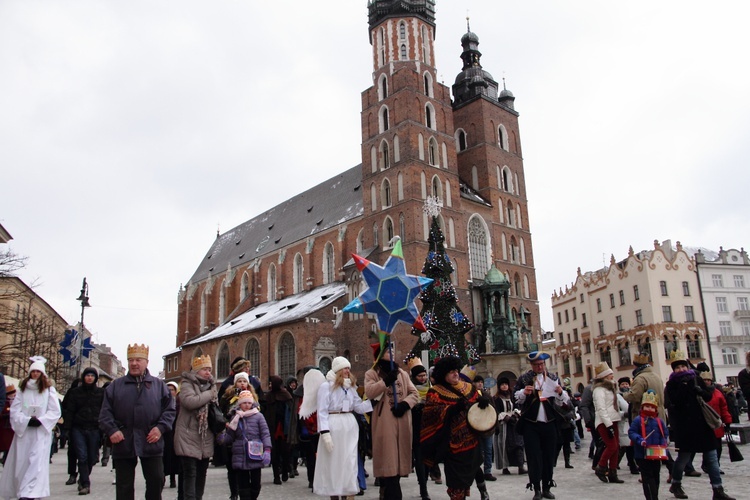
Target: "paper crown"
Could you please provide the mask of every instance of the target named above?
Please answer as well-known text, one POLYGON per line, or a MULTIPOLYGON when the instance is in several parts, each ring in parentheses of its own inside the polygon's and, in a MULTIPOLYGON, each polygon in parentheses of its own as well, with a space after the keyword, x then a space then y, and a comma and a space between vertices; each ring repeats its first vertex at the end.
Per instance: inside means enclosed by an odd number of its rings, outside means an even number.
POLYGON ((248 390, 245 390, 240 392, 238 399, 238 404, 245 402, 247 402, 251 403, 255 402, 255 399, 252 392, 248 390))
POLYGON ((405 362, 409 370, 417 366, 423 366, 423 364, 420 358, 414 355, 409 356, 411 357, 406 358, 405 362))
POLYGON ((659 399, 657 394, 653 390, 649 390, 642 395, 641 405, 650 404, 648 405, 659 406, 659 399))
POLYGON ((212 364, 210 356, 206 354, 199 357, 194 358, 192 361, 192 369, 196 371, 205 368, 212 368, 212 364))
POLYGON ((647 354, 643 353, 639 353, 634 356, 633 360, 633 364, 636 365, 642 365, 649 364, 650 362, 650 358, 647 354))
POLYGON ((477 371, 475 367, 471 365, 466 365, 460 370, 460 374, 462 374, 466 376, 470 382, 474 382, 473 381, 477 374, 477 371))
POLYGON ((149 347, 144 344, 134 344, 132 345, 128 345, 127 350, 127 359, 140 358, 148 360, 149 351, 149 347))
POLYGON ((708 381, 713 381, 713 379, 712 375, 710 371, 706 372, 707 371, 701 371, 700 374, 700 376, 703 380, 708 381))
POLYGON ((675 350, 670 352, 670 363, 673 367, 677 364, 688 364, 687 359, 684 352, 680 350, 675 350))

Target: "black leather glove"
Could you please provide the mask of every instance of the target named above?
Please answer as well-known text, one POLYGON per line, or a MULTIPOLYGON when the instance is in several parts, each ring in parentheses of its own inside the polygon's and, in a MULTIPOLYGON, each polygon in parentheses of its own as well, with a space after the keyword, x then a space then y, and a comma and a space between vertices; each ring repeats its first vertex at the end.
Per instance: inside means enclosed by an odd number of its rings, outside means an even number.
POLYGON ((398 418, 403 416, 406 412, 410 410, 410 407, 408 403, 404 401, 401 401, 396 404, 391 410, 394 416, 398 418))
POLYGON ((615 433, 613 425, 609 427, 607 427, 607 431, 610 438, 614 438, 615 437, 615 433))
POLYGON ((396 380, 397 380, 399 373, 399 369, 395 368, 384 376, 383 380, 387 386, 393 385, 396 380))
POLYGON ((37 418, 32 416, 29 421, 28 424, 29 427, 37 427, 41 426, 41 423, 37 418))
POLYGON ((484 409, 488 407, 490 403, 490 399, 486 396, 480 396, 477 401, 479 409, 484 409))

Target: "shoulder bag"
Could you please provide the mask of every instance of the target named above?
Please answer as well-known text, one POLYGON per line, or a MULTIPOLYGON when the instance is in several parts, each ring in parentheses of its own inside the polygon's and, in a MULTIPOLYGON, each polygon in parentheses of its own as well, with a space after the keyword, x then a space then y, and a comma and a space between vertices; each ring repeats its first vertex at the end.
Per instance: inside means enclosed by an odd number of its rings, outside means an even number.
POLYGON ((702 413, 704 419, 709 426, 712 430, 719 429, 723 424, 720 416, 699 394, 696 397, 702 413))
POLYGON ((211 431, 214 435, 217 435, 223 431, 226 427, 227 421, 218 405, 214 400, 208 403, 207 416, 208 426, 211 431))

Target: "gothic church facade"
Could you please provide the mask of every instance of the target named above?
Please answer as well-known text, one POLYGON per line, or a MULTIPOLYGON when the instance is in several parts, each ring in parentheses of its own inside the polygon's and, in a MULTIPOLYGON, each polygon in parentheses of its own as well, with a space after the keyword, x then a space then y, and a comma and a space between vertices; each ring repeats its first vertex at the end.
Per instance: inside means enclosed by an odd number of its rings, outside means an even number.
MULTIPOLYGON (((368 5, 370 42, 372 46, 373 85, 361 95, 362 163, 219 235, 179 295, 176 348, 165 356, 166 379, 179 377, 197 354, 211 354, 218 379, 228 375, 230 361, 239 355, 251 359, 253 372, 266 381, 271 374, 290 376, 306 365, 327 366, 335 355, 346 355, 360 375, 371 365, 374 321, 364 315, 341 314, 341 309, 362 292, 365 286, 350 256, 354 252, 382 265, 389 256, 394 236, 400 236, 408 273, 418 275, 427 254, 430 221, 422 209, 428 196, 439 198, 443 205, 440 217, 448 253, 456 269, 452 277, 461 307, 477 325, 466 337, 490 360, 501 357, 488 334, 486 297, 480 289, 493 266, 499 271, 508 297, 511 323, 521 335, 510 364, 521 370, 520 355, 542 337, 518 118, 512 93, 504 89, 482 68, 478 37, 468 29, 461 39, 463 68, 458 69, 453 89, 438 82, 434 49, 436 23, 434 0, 372 0, 368 5)), ((398 360, 417 342, 404 324, 393 333, 398 360)))

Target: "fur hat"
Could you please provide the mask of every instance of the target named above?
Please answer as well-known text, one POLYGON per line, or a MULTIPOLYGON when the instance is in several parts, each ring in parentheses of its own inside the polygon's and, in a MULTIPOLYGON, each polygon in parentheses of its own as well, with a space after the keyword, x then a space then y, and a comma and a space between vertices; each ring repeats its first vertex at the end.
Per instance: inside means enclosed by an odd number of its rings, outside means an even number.
POLYGON ((497 385, 498 387, 503 384, 507 384, 509 387, 510 389, 510 381, 508 377, 499 377, 497 381, 497 385))
POLYGON ((634 356, 632 361, 633 365, 638 366, 640 366, 645 365, 650 363, 650 359, 648 355, 648 354, 643 353, 639 353, 634 356))
POLYGON ((473 379, 472 383, 473 382, 475 383, 480 382, 484 382, 484 377, 483 377, 480 375, 476 375, 473 379))
POLYGON ((603 379, 609 375, 613 374, 612 370, 606 362, 601 362, 595 366, 595 374, 594 379, 603 379))
POLYGON ((140 358, 148 360, 149 352, 149 347, 144 344, 135 344, 127 346, 127 359, 135 359, 140 358))
POLYGON ((178 383, 174 381, 167 382, 166 386, 174 387, 176 392, 179 393, 180 391, 179 385, 178 383))
POLYGON ((249 376, 246 372, 242 371, 237 373, 236 373, 233 380, 234 384, 236 384, 238 380, 243 379, 249 384, 250 383, 249 376))
POLYGON ((618 386, 624 383, 626 383, 630 384, 631 382, 630 378, 628 377, 622 377, 618 379, 618 386))
POLYGON ((649 389, 642 395, 641 405, 652 405, 658 408, 659 404, 659 399, 657 393, 653 389, 649 389))
POLYGON ((710 372, 710 369, 708 365, 704 362, 700 362, 696 367, 697 371, 702 372, 710 372))
POLYGON ((199 357, 194 358, 192 361, 192 370, 197 371, 203 368, 212 368, 212 364, 211 360, 210 355, 206 354, 199 357))
POLYGON ((546 360, 550 358, 550 355, 542 351, 531 351, 527 356, 527 360, 530 362, 538 360, 546 360))
POLYGON ((448 356, 440 359, 434 366, 433 375, 436 384, 444 384, 446 375, 453 370, 460 370, 462 365, 460 358, 453 356, 448 356))
POLYGON ((253 403, 255 402, 255 398, 253 396, 252 392, 248 390, 245 390, 240 392, 238 400, 238 402, 236 403, 240 404, 244 402, 248 402, 253 403))
POLYGON ((251 367, 251 362, 241 357, 239 357, 232 361, 231 369, 235 374, 251 367))
POLYGON ((42 356, 33 356, 29 359, 33 362, 29 368, 29 372, 36 370, 42 373, 47 376, 45 365, 47 359, 42 356))
POLYGON ((679 350, 675 350, 670 353, 670 364, 673 370, 680 365, 690 366, 688 362, 684 352, 679 350))
POLYGON ((345 368, 351 368, 351 364, 346 358, 342 356, 338 356, 333 359, 331 369, 334 373, 338 373, 341 370, 345 368))

